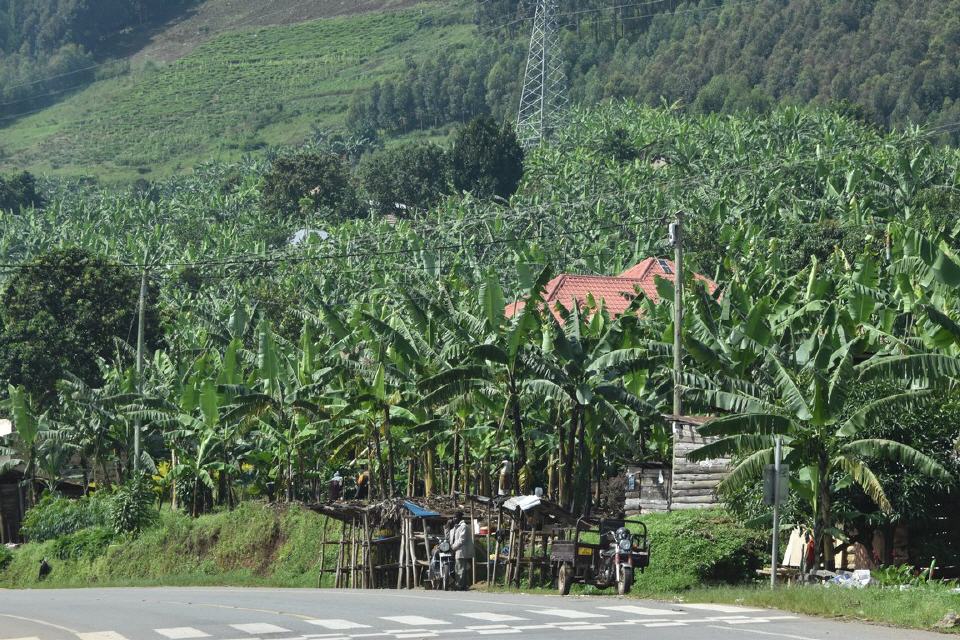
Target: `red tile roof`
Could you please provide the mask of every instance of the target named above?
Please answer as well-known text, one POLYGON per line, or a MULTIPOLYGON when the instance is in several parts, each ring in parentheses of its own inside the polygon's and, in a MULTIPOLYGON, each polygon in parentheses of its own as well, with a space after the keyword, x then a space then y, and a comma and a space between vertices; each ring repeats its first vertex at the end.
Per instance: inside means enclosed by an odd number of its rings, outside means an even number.
MULTIPOLYGON (((591 295, 597 304, 602 300, 607 311, 614 317, 626 311, 634 297, 641 292, 655 304, 661 301, 656 289, 655 277, 659 277, 672 282, 675 277, 674 263, 670 260, 654 258, 649 258, 626 270, 617 276, 608 276, 561 274, 551 280, 545 288, 545 300, 552 311, 558 302, 570 310, 574 299, 582 308, 587 302, 587 297, 591 295)), ((505 310, 506 317, 511 317, 523 308, 525 302, 520 300, 508 305, 505 310)), ((704 276, 695 273, 696 278, 706 283, 708 290, 712 293, 716 288, 716 284, 704 276)))

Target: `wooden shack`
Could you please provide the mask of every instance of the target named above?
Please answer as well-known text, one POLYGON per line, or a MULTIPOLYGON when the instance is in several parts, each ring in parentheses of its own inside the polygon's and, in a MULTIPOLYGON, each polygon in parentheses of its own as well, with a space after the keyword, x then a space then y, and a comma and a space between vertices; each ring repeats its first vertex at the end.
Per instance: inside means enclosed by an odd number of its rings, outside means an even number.
POLYGON ((672 476, 672 468, 668 463, 652 462, 630 465, 626 468, 625 497, 624 513, 628 516, 634 516, 642 513, 661 512, 669 511, 670 507, 672 476))
POLYGON ((715 507, 719 502, 717 495, 717 485, 730 474, 732 460, 728 458, 722 458, 691 463, 687 458, 690 453, 705 445, 716 441, 716 438, 703 437, 697 429, 709 420, 710 416, 665 416, 673 425, 673 453, 672 476, 670 491, 670 510, 694 509, 715 507))

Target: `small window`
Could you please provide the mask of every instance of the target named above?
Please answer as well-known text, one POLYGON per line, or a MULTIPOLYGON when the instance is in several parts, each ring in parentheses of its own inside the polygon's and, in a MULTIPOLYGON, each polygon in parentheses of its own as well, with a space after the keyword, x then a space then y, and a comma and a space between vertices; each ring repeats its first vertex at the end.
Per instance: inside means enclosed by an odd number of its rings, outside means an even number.
POLYGON ((666 260, 662 259, 658 259, 659 265, 663 271, 667 274, 672 274, 673 272, 670 263, 666 260))

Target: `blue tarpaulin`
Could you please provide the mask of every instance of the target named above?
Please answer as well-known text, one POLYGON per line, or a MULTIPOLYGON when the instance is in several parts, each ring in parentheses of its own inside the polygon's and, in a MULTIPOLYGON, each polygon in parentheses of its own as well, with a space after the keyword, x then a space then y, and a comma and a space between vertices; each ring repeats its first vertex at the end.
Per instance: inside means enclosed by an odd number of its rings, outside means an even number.
POLYGON ((419 518, 436 517, 442 515, 438 513, 424 508, 410 501, 404 501, 404 507, 414 516, 419 518))

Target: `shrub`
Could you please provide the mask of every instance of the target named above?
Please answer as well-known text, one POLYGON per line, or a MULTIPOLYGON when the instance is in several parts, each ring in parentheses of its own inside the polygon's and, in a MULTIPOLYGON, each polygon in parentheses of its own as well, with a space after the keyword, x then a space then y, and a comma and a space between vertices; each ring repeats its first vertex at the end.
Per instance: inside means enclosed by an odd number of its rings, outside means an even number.
POLYGON ((54 543, 55 553, 57 558, 64 561, 85 559, 91 560, 101 555, 115 538, 114 532, 104 527, 92 527, 61 537, 54 543))
POLYGON ((471 192, 480 199, 495 196, 507 199, 516 191, 523 174, 523 151, 510 124, 499 127, 490 116, 477 118, 460 129, 455 135, 450 161, 452 181, 457 189, 471 192))
POLYGON ((382 211, 391 211, 397 202, 411 207, 425 209, 436 203, 447 190, 448 184, 445 152, 439 146, 429 143, 407 143, 364 156, 358 169, 359 178, 368 197, 380 206, 382 211))
POLYGON ((267 210, 291 216, 299 212, 308 213, 318 210, 325 210, 343 218, 355 217, 359 207, 349 168, 343 160, 329 153, 301 153, 277 158, 271 170, 266 174, 262 191, 262 205, 267 210))
POLYGON ((72 499, 46 493, 35 506, 28 510, 21 526, 21 534, 29 541, 40 542, 71 534, 85 528, 109 526, 108 510, 110 498, 109 494, 97 493, 77 499, 72 499))
POLYGON ((140 476, 131 479, 119 487, 111 499, 109 512, 111 527, 115 533, 125 533, 138 532, 146 528, 156 520, 157 514, 153 508, 156 497, 151 480, 146 476, 140 476))
POLYGON ((13 558, 12 552, 4 546, 0 546, 0 571, 3 571, 9 565, 13 558))
POLYGON ((651 543, 651 564, 648 571, 637 578, 638 589, 650 591, 672 591, 683 590, 706 584, 733 583, 744 582, 755 577, 755 570, 761 568, 766 560, 767 546, 766 536, 761 532, 745 528, 726 512, 721 510, 694 510, 642 516, 643 521, 647 524, 651 543))
POLYGON ((0 210, 10 210, 18 213, 21 207, 26 208, 30 207, 39 208, 44 206, 44 200, 37 190, 34 176, 25 171, 19 174, 6 177, 0 175, 0 210))

